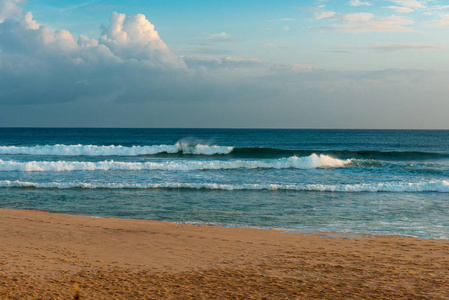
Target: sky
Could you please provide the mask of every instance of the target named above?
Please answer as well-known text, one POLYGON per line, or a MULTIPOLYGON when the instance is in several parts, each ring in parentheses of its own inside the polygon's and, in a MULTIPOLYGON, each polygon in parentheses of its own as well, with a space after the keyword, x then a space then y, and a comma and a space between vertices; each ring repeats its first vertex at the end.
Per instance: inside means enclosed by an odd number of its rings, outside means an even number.
POLYGON ((159 127, 212 128, 306 128, 449 129, 449 1, 445 0, 347 0, 247 0, 243 1, 169 0, 162 1, 142 0, 116 1, 0 0, 0 127, 159 127))

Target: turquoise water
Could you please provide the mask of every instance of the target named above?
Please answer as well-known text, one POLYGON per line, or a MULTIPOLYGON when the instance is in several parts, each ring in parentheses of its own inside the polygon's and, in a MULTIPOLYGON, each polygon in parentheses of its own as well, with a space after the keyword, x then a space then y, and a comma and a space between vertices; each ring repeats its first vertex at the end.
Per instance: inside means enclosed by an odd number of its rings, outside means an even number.
POLYGON ((449 131, 347 130, 261 130, 195 129, 9 129, 0 129, 0 207, 37 209, 55 212, 107 217, 138 218, 178 222, 248 227, 279 228, 307 231, 323 231, 411 236, 433 239, 449 239, 449 131))

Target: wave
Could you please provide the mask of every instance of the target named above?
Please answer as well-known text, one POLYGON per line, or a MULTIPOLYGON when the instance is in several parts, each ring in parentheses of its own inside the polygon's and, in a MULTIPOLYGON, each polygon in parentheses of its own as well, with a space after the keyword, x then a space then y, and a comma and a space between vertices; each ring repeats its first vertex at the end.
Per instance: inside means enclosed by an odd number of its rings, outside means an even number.
POLYGON ((132 171, 149 170, 183 171, 204 170, 254 169, 286 169, 290 168, 301 169, 307 169, 337 167, 342 167, 351 162, 351 160, 342 160, 323 155, 312 154, 306 157, 292 157, 273 160, 238 160, 228 161, 218 160, 196 161, 183 161, 151 162, 118 162, 113 160, 96 162, 72 161, 32 161, 28 162, 10 161, 4 161, 0 159, 0 171, 14 171, 37 172, 49 171, 50 172, 75 171, 91 171, 124 170, 132 171))
POLYGON ((272 148, 255 148, 249 147, 247 148, 234 148, 231 154, 235 156, 246 157, 268 157, 291 156, 295 155, 298 156, 302 156, 309 155, 313 153, 319 153, 340 158, 350 158, 373 159, 420 159, 445 158, 449 157, 448 154, 428 152, 410 151, 382 151, 364 150, 360 151, 342 150, 292 150, 272 148))
POLYGON ((183 142, 178 142, 173 145, 134 146, 128 147, 117 145, 104 146, 88 145, 65 145, 61 144, 40 146, 25 147, 9 146, 0 146, 0 154, 17 155, 42 155, 65 156, 131 156, 154 155, 162 153, 173 154, 204 155, 221 155, 228 154, 234 149, 232 147, 212 145, 194 144, 183 142))
POLYGON ((265 190, 308 191, 331 192, 348 192, 352 193, 363 192, 407 192, 411 193, 426 192, 430 192, 449 193, 449 181, 444 180, 440 181, 418 182, 404 182, 400 183, 396 182, 353 184, 323 185, 325 184, 226 184, 210 183, 178 183, 174 182, 168 183, 97 183, 75 182, 68 182, 64 183, 60 182, 38 183, 34 182, 14 181, 4 180, 0 182, 0 188, 47 188, 68 189, 72 188, 91 189, 194 189, 217 190, 225 190, 229 191, 236 190, 265 190))
POLYGON ((308 156, 314 153, 318 153, 339 158, 382 159, 398 160, 407 159, 429 159, 448 158, 449 154, 428 152, 410 151, 380 151, 364 150, 360 151, 342 150, 308 150, 300 149, 294 150, 260 147, 239 147, 212 145, 180 141, 172 145, 131 146, 111 145, 107 146, 89 145, 66 145, 62 144, 24 147, 10 146, 0 146, 0 154, 11 155, 84 156, 134 156, 157 155, 205 155, 209 156, 218 155, 227 155, 234 158, 276 158, 296 156, 308 156))

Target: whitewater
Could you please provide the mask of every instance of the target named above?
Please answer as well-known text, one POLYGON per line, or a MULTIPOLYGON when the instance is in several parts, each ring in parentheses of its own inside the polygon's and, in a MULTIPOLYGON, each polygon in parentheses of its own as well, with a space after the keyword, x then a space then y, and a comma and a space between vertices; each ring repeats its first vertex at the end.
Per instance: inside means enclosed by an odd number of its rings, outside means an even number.
POLYGON ((0 207, 36 209, 49 211, 107 217, 142 218, 179 222, 216 224, 222 226, 237 226, 354 233, 387 234, 439 239, 449 239, 449 131, 303 130, 157 129, 0 129, 0 207))
POLYGON ((27 162, 9 161, 4 161, 0 159, 0 171, 21 171, 32 172, 55 171, 59 172, 66 171, 85 171, 108 170, 129 170, 133 171, 148 170, 168 170, 175 171, 206 170, 254 169, 260 168, 267 169, 285 169, 289 168, 308 169, 324 167, 341 167, 349 163, 351 160, 343 160, 337 159, 324 155, 318 155, 314 154, 307 157, 292 157, 281 159, 260 161, 254 160, 248 160, 244 161, 240 160, 228 161, 211 160, 203 161, 177 161, 155 162, 118 162, 113 160, 107 161, 92 162, 72 161, 31 161, 27 162))
POLYGON ((183 154, 202 155, 229 154, 233 149, 233 147, 211 145, 191 144, 187 142, 178 142, 173 145, 132 146, 130 147, 126 147, 119 145, 100 146, 94 145, 83 145, 79 144, 75 145, 65 145, 61 144, 26 147, 8 146, 0 146, 0 154, 17 154, 40 155, 74 156, 128 156, 151 155, 162 153, 167 153, 172 154, 179 153, 183 154))

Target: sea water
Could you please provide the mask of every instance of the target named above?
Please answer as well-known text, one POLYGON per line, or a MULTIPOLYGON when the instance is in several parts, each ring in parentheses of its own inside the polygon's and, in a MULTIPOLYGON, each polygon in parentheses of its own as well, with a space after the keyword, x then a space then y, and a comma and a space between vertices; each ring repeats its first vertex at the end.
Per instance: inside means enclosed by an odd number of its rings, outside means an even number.
POLYGON ((147 219, 186 223, 249 227, 290 229, 297 231, 319 231, 410 236, 432 239, 449 239, 449 131, 411 130, 264 130, 232 129, 38 129, 0 128, 0 208, 34 209, 55 212, 94 216, 147 219))

